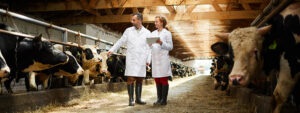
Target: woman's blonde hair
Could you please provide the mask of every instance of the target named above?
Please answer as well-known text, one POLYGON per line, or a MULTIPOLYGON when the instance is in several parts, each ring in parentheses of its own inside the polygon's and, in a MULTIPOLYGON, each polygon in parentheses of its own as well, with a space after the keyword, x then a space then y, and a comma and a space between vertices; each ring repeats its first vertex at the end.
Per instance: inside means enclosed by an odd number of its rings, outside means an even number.
POLYGON ((158 18, 160 22, 164 23, 163 24, 163 28, 165 28, 167 24, 167 21, 165 17, 161 16, 157 16, 154 18, 158 18))

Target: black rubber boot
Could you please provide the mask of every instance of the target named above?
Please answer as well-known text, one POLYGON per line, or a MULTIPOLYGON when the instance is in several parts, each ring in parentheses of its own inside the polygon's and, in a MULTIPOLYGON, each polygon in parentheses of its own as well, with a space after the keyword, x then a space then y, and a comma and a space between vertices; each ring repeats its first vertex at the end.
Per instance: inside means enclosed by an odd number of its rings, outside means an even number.
POLYGON ((162 85, 162 101, 161 99, 160 105, 167 105, 167 99, 169 87, 169 85, 162 85))
POLYGON ((161 84, 157 84, 156 86, 157 92, 157 101, 153 104, 156 105, 160 105, 160 103, 162 100, 162 85, 161 84))
POLYGON ((136 93, 135 91, 136 95, 136 101, 134 101, 138 104, 139 104, 143 105, 147 103, 141 100, 142 88, 142 84, 136 83, 136 91, 135 89, 136 93))
POLYGON ((134 106, 135 102, 134 104, 134 84, 129 84, 131 85, 127 85, 128 94, 129 98, 129 106, 134 106))

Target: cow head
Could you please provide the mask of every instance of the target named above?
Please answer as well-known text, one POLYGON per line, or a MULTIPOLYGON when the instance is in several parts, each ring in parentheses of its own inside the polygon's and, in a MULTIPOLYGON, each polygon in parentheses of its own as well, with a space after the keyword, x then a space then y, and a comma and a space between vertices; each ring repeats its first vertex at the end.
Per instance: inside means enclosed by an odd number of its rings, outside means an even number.
POLYGON ((107 52, 102 52, 99 54, 100 58, 100 67, 101 65, 100 72, 102 74, 107 73, 108 66, 107 65, 107 58, 108 60, 107 52))
POLYGON ((262 68, 261 54, 263 39, 264 41, 263 35, 267 33, 271 28, 271 26, 268 26, 258 29, 256 27, 238 28, 234 30, 230 33, 226 33, 215 35, 218 37, 222 39, 222 41, 214 44, 211 47, 214 52, 220 55, 231 56, 229 57, 233 58, 234 63, 233 68, 229 76, 229 80, 230 84, 239 85, 246 85, 257 76, 259 71, 260 73, 262 68))
POLYGON ((82 75, 84 71, 82 67, 79 64, 76 59, 72 54, 70 51, 65 51, 65 53, 69 56, 69 60, 68 63, 67 63, 63 65, 62 65, 60 70, 64 71, 65 73, 62 75, 68 76, 73 84, 74 83, 75 83, 80 75, 82 75))
POLYGON ((0 78, 2 78, 6 76, 10 73, 10 69, 7 65, 5 60, 1 52, 1 49, 0 51, 0 78))
POLYGON ((86 68, 84 67, 89 67, 93 65, 95 65, 100 62, 101 58, 100 58, 98 53, 97 52, 98 47, 90 45, 85 45, 79 48, 83 49, 82 50, 82 55, 83 67, 86 68))
POLYGON ((24 54, 28 54, 32 55, 34 63, 24 70, 22 71, 26 72, 35 71, 39 71, 51 68, 55 66, 67 63, 69 59, 69 57, 61 51, 55 48, 51 42, 42 38, 42 35, 40 35, 36 37, 32 40, 33 41, 24 39, 24 41, 20 43, 19 50, 18 52, 24 54), (30 45, 33 48, 29 48, 30 45))

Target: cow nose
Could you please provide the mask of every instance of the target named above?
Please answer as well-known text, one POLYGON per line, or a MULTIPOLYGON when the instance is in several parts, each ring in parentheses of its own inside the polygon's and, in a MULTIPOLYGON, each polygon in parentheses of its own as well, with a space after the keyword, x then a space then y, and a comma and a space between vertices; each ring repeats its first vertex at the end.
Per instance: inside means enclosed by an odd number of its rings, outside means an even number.
POLYGON ((232 80, 232 84, 235 85, 240 85, 239 81, 237 79, 233 79, 235 80, 232 80))
POLYGON ((97 62, 101 62, 101 58, 96 59, 99 61, 97 62))
POLYGON ((102 73, 106 74, 107 72, 107 70, 101 70, 101 74, 102 73))
POLYGON ((81 75, 85 72, 84 71, 83 69, 79 69, 78 74, 81 75))
POLYGON ((244 78, 243 77, 242 75, 230 75, 230 79, 233 85, 240 85, 240 81, 244 78))
POLYGON ((5 70, 4 73, 5 76, 8 76, 10 72, 9 70, 5 70))

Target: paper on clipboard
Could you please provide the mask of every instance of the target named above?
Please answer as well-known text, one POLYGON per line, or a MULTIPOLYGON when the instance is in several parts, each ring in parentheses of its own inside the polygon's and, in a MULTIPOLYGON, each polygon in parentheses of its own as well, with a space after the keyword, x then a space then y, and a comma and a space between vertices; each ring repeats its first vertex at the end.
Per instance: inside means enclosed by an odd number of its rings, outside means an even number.
POLYGON ((158 37, 148 37, 147 39, 147 43, 150 44, 156 43, 156 41, 160 38, 158 37))

